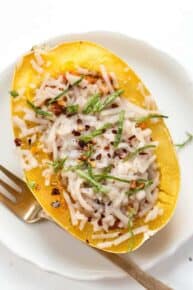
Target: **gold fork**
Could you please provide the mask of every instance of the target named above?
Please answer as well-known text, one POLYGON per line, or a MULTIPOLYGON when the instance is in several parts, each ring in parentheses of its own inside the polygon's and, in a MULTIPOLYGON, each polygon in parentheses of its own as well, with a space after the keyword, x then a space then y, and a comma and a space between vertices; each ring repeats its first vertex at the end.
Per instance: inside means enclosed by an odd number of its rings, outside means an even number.
MULTIPOLYGON (((0 192, 0 201, 18 217, 22 220, 27 223, 35 223, 45 219, 51 220, 44 212, 42 208, 34 197, 24 181, 23 181, 0 164, 0 170, 14 183, 20 188, 20 191, 15 189, 10 185, 1 179, 0 180, 0 185, 6 190, 15 198, 15 202, 10 199, 0 192)), ((122 256, 98 250, 95 250, 99 253, 123 270, 142 285, 145 289, 154 290, 172 290, 172 289, 146 272, 145 272, 135 263, 130 258, 126 260, 122 256)))
POLYGON ((17 216, 22 220, 27 223, 35 223, 39 221, 44 219, 44 214, 42 208, 37 201, 27 186, 25 182, 24 182, 19 178, 4 167, 0 164, 0 171, 1 171, 14 183, 20 188, 20 191, 10 185, 1 179, 0 180, 0 185, 7 191, 15 198, 15 202, 7 197, 1 193, 0 194, 0 201, 8 208, 17 216))

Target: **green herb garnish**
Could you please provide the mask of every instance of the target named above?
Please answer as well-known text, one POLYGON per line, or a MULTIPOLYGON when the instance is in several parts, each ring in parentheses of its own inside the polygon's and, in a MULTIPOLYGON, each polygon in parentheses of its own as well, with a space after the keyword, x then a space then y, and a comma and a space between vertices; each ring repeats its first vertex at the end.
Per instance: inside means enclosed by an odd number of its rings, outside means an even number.
POLYGON ((97 181, 101 181, 105 179, 105 175, 106 177, 110 172, 114 166, 111 164, 108 166, 104 167, 101 174, 95 175, 95 178, 97 181))
POLYGON ((26 182, 28 183, 27 184, 30 189, 33 190, 36 188, 36 182, 31 180, 26 182))
POLYGON ((106 129, 110 128, 113 125, 109 123, 107 123, 105 124, 101 127, 97 129, 90 132, 90 134, 80 136, 79 140, 81 140, 85 142, 86 143, 87 143, 93 139, 95 137, 100 135, 104 133, 106 129))
POLYGON ((193 138, 193 135, 191 133, 187 132, 186 133, 187 137, 184 142, 177 144, 175 146, 180 149, 184 148, 185 146, 191 142, 192 142, 193 138))
POLYGON ((98 179, 100 180, 105 179, 109 179, 118 181, 126 183, 130 183, 131 181, 131 180, 120 178, 112 175, 104 174, 99 174, 95 175, 95 177, 98 181, 98 179))
MULTIPOLYGON (((116 176, 105 174, 97 174, 93 176, 98 180, 109 179, 119 181, 125 183, 130 183, 134 180, 123 179, 125 178, 120 178, 116 176)), ((142 184, 148 181, 145 179, 139 179, 135 181, 138 182, 136 183, 142 184)))
POLYGON ((92 156, 92 155, 94 151, 94 148, 92 144, 89 144, 89 145, 86 151, 85 150, 83 156, 87 157, 85 158, 88 159, 92 156))
POLYGON ((74 115, 74 114, 78 113, 79 105, 77 104, 75 105, 71 105, 67 106, 66 111, 66 113, 70 115, 74 115))
POLYGON ((41 109, 40 108, 35 106, 31 101, 27 100, 27 104, 33 109, 36 114, 43 116, 52 116, 52 113, 50 112, 45 111, 41 109))
POLYGON ((143 180, 142 178, 141 182, 138 181, 140 180, 136 180, 137 183, 140 183, 138 187, 137 185, 136 188, 132 189, 130 189, 127 191, 126 191, 125 195, 126 193, 129 197, 130 196, 136 193, 141 190, 143 190, 151 185, 153 182, 150 178, 150 180, 143 180), (143 188, 142 186, 143 183, 143 188))
POLYGON ((83 110, 84 115, 85 114, 88 114, 94 111, 97 103, 99 102, 100 98, 100 94, 94 94, 94 95, 90 97, 86 105, 83 110))
POLYGON ((15 90, 11 90, 10 93, 10 95, 14 98, 18 97, 19 95, 19 93, 15 90))
POLYGON ((93 173, 93 168, 92 167, 88 162, 87 167, 87 168, 89 176, 92 176, 90 177, 94 178, 93 173))
POLYGON ((109 105, 113 103, 114 100, 124 92, 124 90, 118 90, 113 93, 107 96, 105 100, 103 101, 105 102, 98 102, 96 105, 94 110, 92 111, 95 112, 100 112, 104 109, 109 105))
POLYGON ((67 158, 62 158, 64 159, 59 159, 52 162, 53 163, 48 163, 53 166, 54 172, 54 173, 58 173, 59 171, 63 169, 64 165, 65 162, 67 158))
POLYGON ((88 173, 87 172, 80 169, 77 169, 76 171, 79 176, 87 181, 95 188, 97 189, 95 190, 102 192, 102 193, 106 193, 108 190, 108 189, 98 182, 88 173))
POLYGON ((67 88, 65 89, 55 97, 48 102, 48 106, 49 105, 55 102, 60 98, 64 96, 71 88, 79 84, 83 79, 83 77, 80 78, 72 84, 67 88))
POLYGON ((109 172, 110 174, 110 172, 114 166, 115 165, 111 164, 103 168, 102 174, 105 175, 107 175, 109 172))
POLYGON ((87 169, 87 164, 84 162, 82 162, 74 166, 64 167, 63 171, 64 170, 66 172, 70 171, 74 172, 78 169, 84 170, 82 169, 87 169))
POLYGON ((118 126, 117 134, 115 136, 114 147, 117 148, 121 140, 123 128, 123 126, 125 118, 125 111, 121 111, 119 115, 118 126))
POLYGON ((168 116, 159 114, 149 114, 145 116, 140 118, 135 119, 136 123, 139 124, 151 119, 164 118, 168 118, 168 116))
POLYGON ((145 150, 150 148, 154 148, 157 146, 152 144, 150 144, 148 145, 137 148, 135 151, 129 153, 124 159, 124 161, 126 161, 134 157, 145 150))

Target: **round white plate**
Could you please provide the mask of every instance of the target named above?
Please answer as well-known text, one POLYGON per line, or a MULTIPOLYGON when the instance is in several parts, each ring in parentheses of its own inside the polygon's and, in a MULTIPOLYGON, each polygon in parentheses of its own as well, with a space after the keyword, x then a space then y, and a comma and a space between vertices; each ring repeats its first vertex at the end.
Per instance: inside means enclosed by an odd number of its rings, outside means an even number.
MULTIPOLYGON (((102 32, 90 32, 84 34, 61 36, 46 43, 53 45, 61 41, 76 40, 89 40, 97 42, 110 49, 128 62, 128 63, 139 75, 153 94, 162 112, 170 117, 166 122, 176 143, 180 141, 184 138, 185 131, 191 131, 193 122, 193 84, 188 76, 182 66, 169 56, 145 43, 116 33, 102 32)), ((38 224, 30 225, 25 224, 19 220, 11 213, 0 204, 0 240, 9 248, 19 256, 27 260, 32 262, 46 270, 58 273, 70 278, 79 279, 97 279, 123 277, 125 274, 86 245, 76 240, 67 233, 52 223, 46 222, 38 224)), ((177 209, 173 218, 166 228, 148 241, 138 250, 132 254, 133 259, 141 266, 145 269, 152 267, 162 259, 174 253, 181 244, 192 236, 193 232, 192 222, 193 204, 192 174, 193 170, 193 151, 190 144, 179 153, 181 167, 182 179, 180 196, 177 209)), ((1 118, 0 127, 1 136, 0 149, 0 163, 19 175, 21 174, 13 143, 13 139, 10 119, 9 102, 9 93, 8 95, 13 66, 6 69, 0 76, 0 114, 1 118)), ((127 260, 127 253, 125 257, 127 260)))

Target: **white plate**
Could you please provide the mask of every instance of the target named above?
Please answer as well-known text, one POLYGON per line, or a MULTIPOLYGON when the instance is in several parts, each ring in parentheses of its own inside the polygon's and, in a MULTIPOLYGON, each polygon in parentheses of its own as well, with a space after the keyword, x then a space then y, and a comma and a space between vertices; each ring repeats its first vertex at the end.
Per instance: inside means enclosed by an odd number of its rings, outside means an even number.
MULTIPOLYGON (((60 41, 69 40, 78 40, 83 39, 97 42, 112 50, 117 54, 128 62, 140 76, 155 97, 161 111, 170 116, 167 122, 169 128, 175 141, 179 141, 184 138, 184 131, 192 131, 193 117, 193 84, 188 76, 182 66, 169 56, 145 43, 116 33, 98 32, 91 32, 84 34, 62 36, 47 42, 52 45, 60 41)), ((26 225, 19 220, 1 205, 0 208, 0 241, 21 257, 36 264, 46 270, 62 274, 62 275, 76 279, 97 279, 123 277, 125 274, 96 253, 92 249, 78 241, 56 226, 48 222, 32 225, 26 225)), ((132 255, 135 260, 145 269, 152 267, 162 259, 174 253, 181 244, 192 236, 193 232, 192 222, 193 204, 192 174, 193 170, 193 151, 190 145, 179 153, 182 175, 182 180, 180 196, 178 206, 175 214, 172 220, 165 229, 160 232, 132 255)), ((0 76, 0 90, 1 94, 0 103, 0 114, 1 118, 0 127, 1 136, 0 151, 0 163, 6 166, 14 172, 20 175, 19 164, 15 152, 10 121, 9 102, 9 96, 8 94, 13 67, 8 67, 0 76)))

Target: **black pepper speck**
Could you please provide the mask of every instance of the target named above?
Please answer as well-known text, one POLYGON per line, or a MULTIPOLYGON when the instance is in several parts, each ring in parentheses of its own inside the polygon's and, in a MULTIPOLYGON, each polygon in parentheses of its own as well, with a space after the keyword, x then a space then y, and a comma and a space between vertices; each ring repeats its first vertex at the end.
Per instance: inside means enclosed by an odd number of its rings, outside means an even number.
POLYGON ((58 188, 53 188, 51 194, 52 195, 60 195, 60 192, 58 188))

